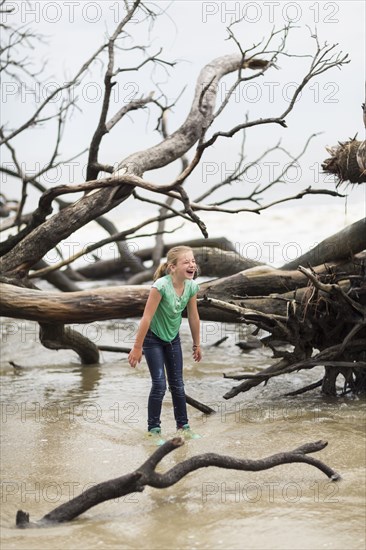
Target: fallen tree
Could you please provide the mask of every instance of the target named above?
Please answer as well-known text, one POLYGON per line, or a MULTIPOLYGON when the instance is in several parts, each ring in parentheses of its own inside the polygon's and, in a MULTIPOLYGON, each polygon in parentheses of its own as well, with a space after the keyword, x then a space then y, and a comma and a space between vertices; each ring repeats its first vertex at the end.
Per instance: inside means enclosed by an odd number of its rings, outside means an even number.
MULTIPOLYGON (((39 322, 70 323, 86 323, 101 320, 141 317, 151 285, 113 286, 63 293, 41 290, 36 288, 22 285, 20 281, 2 277, 0 281, 0 315, 13 318, 22 318, 39 322), (10 283, 18 282, 16 286, 10 283)), ((307 292, 308 278, 306 274, 297 270, 285 269, 286 265, 278 269, 263 265, 259 265, 228 276, 201 283, 200 287, 199 298, 207 297, 267 313, 271 310, 274 314, 285 315, 290 301, 297 299, 307 292)), ((322 263, 313 268, 314 273, 328 277, 332 275, 345 280, 360 276, 366 255, 363 251, 365 243, 362 237, 366 228, 366 218, 323 241, 302 258, 304 260, 318 258, 322 263), (337 261, 329 262, 328 248, 337 251, 337 261)), ((211 258, 212 253, 215 260, 227 263, 229 267, 222 267, 224 271, 231 270, 232 266, 245 265, 248 260, 233 251, 200 248, 192 248, 197 258, 211 258)), ((210 307, 201 303, 200 310, 201 318, 207 320, 220 320, 210 307)), ((241 316, 228 308, 221 320, 235 322, 239 321, 241 316)))
MULTIPOLYGON (((323 393, 336 396, 336 380, 340 373, 345 379, 345 391, 366 392, 364 365, 366 350, 362 342, 366 335, 366 315, 365 252, 358 252, 364 245, 363 238, 366 220, 362 220, 326 239, 302 259, 329 258, 329 249, 337 251, 338 262, 322 264, 310 270, 300 266, 296 271, 257 266, 232 275, 201 284, 198 299, 201 320, 233 322, 253 325, 269 334, 261 339, 273 350, 274 358, 282 359, 256 377, 251 376, 224 395, 228 399, 276 376, 297 370, 312 368, 325 362, 325 373, 321 385, 323 393), (292 351, 278 349, 278 342, 292 346, 292 351)), ((74 349, 84 364, 93 364, 99 361, 98 349, 82 335, 63 326, 72 323, 89 323, 95 321, 141 317, 151 286, 117 286, 62 293, 18 286, 0 282, 0 314, 6 317, 27 319, 40 322, 41 343, 52 349, 74 349)), ((239 260, 233 253, 208 248, 208 253, 221 254, 236 265, 239 260)), ((205 256, 205 249, 197 249, 197 255, 205 256)))
POLYGON ((182 438, 173 438, 158 449, 138 468, 133 472, 111 480, 100 483, 88 489, 78 496, 52 510, 36 523, 29 522, 29 513, 19 510, 16 514, 16 526, 20 528, 35 527, 44 527, 66 522, 74 519, 91 508, 105 501, 121 497, 131 493, 142 492, 146 486, 162 489, 174 485, 189 473, 210 466, 241 471, 260 471, 270 469, 283 464, 300 463, 308 464, 320 470, 332 481, 340 480, 340 475, 320 460, 307 455, 323 450, 327 445, 327 441, 321 441, 305 444, 291 451, 283 452, 261 459, 255 460, 243 459, 212 453, 197 455, 180 462, 164 473, 156 471, 156 468, 164 457, 184 444, 182 438))
MULTIPOLYGON (((200 274, 204 276, 217 277, 233 274, 248 268, 259 265, 262 263, 251 260, 240 255, 237 251, 232 243, 226 238, 213 238, 185 240, 184 244, 193 248, 195 253, 196 260, 200 268, 200 274)), ((77 274, 89 279, 107 279, 114 277, 124 280, 130 276, 130 271, 122 258, 117 257, 112 259, 96 261, 77 270, 77 274)), ((134 253, 143 263, 153 259, 154 251, 155 246, 147 249, 138 250, 134 253)), ((169 248, 180 245, 182 241, 178 241, 168 245, 163 243, 161 254, 165 256, 169 248)))
MULTIPOLYGON (((286 51, 286 41, 292 29, 290 24, 279 31, 274 30, 267 39, 245 50, 230 27, 229 36, 235 47, 234 53, 213 59, 202 68, 197 78, 189 111, 180 126, 169 134, 167 127, 167 114, 172 106, 164 98, 154 99, 153 92, 132 100, 111 113, 111 92, 122 72, 139 70, 149 63, 172 69, 176 63, 156 54, 148 55, 132 68, 117 68, 117 55, 131 21, 139 15, 151 22, 156 15, 139 0, 124 3, 124 16, 111 34, 68 81, 57 86, 17 129, 6 123, 0 130, 0 144, 13 161, 13 167, 0 167, 0 172, 22 183, 21 197, 18 202, 3 197, 2 213, 11 217, 6 225, 7 237, 0 244, 1 314, 7 317, 36 320, 40 325, 41 341, 50 349, 74 349, 85 365, 98 361, 98 349, 63 325, 141 316, 149 286, 130 286, 78 290, 77 279, 87 276, 87 270, 77 272, 72 266, 77 259, 113 242, 118 251, 117 268, 129 280, 147 281, 167 248, 161 237, 166 230, 165 221, 174 218, 194 224, 204 238, 208 238, 207 228, 199 213, 213 212, 258 214, 274 205, 312 195, 342 196, 337 191, 307 188, 292 196, 279 196, 273 203, 263 204, 262 196, 267 190, 284 181, 284 172, 297 164, 314 136, 310 136, 299 153, 289 153, 279 142, 249 162, 245 162, 245 132, 254 127, 275 125, 281 129, 287 128, 287 120, 306 86, 320 75, 348 63, 348 56, 335 51, 335 46, 321 45, 316 35, 310 35, 315 47, 310 60, 284 111, 273 116, 251 119, 244 116, 234 127, 216 131, 221 115, 243 83, 260 77, 276 68, 282 57, 298 59, 298 54, 286 51), (86 153, 86 180, 74 185, 63 184, 46 190, 39 179, 60 164, 60 145, 64 127, 74 106, 74 91, 99 58, 105 60, 104 87, 101 108, 90 143, 75 158, 86 153), (157 126, 162 140, 149 147, 117 159, 113 166, 100 161, 102 141, 128 114, 148 106, 158 110, 157 126), (243 139, 238 162, 230 174, 207 189, 199 189, 199 195, 192 199, 184 188, 185 182, 194 175, 206 152, 221 141, 242 135, 243 139), (58 122, 54 148, 47 164, 37 174, 24 172, 14 139, 50 120, 58 122), (241 194, 210 202, 215 192, 242 180, 250 167, 258 165, 271 153, 284 155, 286 162, 276 175, 241 194), (118 229, 104 216, 127 200, 135 199, 159 207, 159 213, 129 228, 118 229), (95 220, 109 235, 64 259, 58 246, 77 230, 95 220), (155 228, 156 243, 153 249, 134 254, 128 247, 128 239, 141 237, 138 231, 145 230, 151 235, 151 225, 155 228), (177 161, 181 161, 181 172, 166 185, 147 180, 146 175, 177 161), (37 208, 32 213, 24 213, 29 185, 41 193, 37 208), (219 85, 228 74, 233 82, 224 98, 219 95, 219 85), (42 278, 66 292, 52 292, 39 289, 42 278), (59 262, 46 265, 46 254, 52 250, 57 251, 59 262), (64 197, 81 197, 68 203, 64 197), (152 260, 153 267, 143 264, 152 260), (154 198, 163 196, 164 203, 154 198)), ((340 339, 341 357, 333 355, 325 360, 363 361, 362 352, 356 348, 349 357, 349 349, 355 337, 363 337, 363 259, 357 255, 364 249, 364 220, 360 220, 342 233, 333 247, 327 242, 295 262, 276 269, 258 265, 237 254, 234 247, 224 249, 225 241, 207 242, 212 247, 195 246, 195 252, 205 275, 215 279, 202 284, 199 296, 201 319, 249 323, 267 332, 266 343, 273 347, 275 340, 285 340, 295 350, 283 352, 274 348, 275 355, 288 365, 308 360, 316 348, 322 352, 329 347, 329 335, 340 339), (300 264, 313 271, 295 270, 300 264)), ((3 31, 19 38, 18 48, 27 54, 35 36, 8 24, 3 31)), ((16 78, 24 74, 25 62, 16 49, 9 48, 8 58, 12 60, 16 78)), ((97 263, 88 269, 98 276, 107 271, 97 263)), ((352 374, 352 389, 364 387, 352 374)), ((27 74, 33 83, 37 82, 38 74, 27 74)), ((324 391, 331 391, 330 384, 324 384, 324 391)), ((147 47, 138 48, 145 55, 147 47)))

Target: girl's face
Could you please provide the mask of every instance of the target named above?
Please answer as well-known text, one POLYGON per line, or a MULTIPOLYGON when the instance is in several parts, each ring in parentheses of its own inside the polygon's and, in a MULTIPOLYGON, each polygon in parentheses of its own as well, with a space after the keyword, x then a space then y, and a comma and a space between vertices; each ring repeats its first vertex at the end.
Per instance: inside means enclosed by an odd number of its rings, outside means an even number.
POLYGON ((170 274, 175 276, 173 277, 176 279, 182 280, 187 279, 193 279, 197 269, 196 262, 193 255, 193 252, 183 252, 178 258, 176 264, 172 264, 169 266, 170 270, 170 274))

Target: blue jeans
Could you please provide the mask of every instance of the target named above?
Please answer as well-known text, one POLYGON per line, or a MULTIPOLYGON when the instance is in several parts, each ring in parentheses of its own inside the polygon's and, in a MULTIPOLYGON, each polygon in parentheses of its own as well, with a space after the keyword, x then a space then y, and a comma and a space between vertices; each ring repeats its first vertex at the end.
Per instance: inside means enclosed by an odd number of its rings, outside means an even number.
POLYGON ((148 430, 153 428, 160 427, 160 420, 162 404, 166 389, 166 382, 165 369, 168 380, 169 386, 172 396, 174 411, 174 415, 178 429, 188 423, 186 401, 183 379, 183 360, 179 334, 170 342, 166 342, 155 335, 152 331, 148 330, 143 345, 143 349, 150 373, 152 382, 152 385, 148 401, 148 430))

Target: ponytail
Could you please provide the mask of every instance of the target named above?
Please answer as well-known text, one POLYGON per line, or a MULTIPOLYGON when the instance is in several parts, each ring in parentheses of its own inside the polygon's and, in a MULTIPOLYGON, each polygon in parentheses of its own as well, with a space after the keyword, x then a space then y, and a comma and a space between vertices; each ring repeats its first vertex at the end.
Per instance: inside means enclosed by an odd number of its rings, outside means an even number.
POLYGON ((165 262, 158 267, 153 276, 153 280, 154 282, 158 279, 166 275, 167 274, 167 270, 168 264, 169 263, 165 262))

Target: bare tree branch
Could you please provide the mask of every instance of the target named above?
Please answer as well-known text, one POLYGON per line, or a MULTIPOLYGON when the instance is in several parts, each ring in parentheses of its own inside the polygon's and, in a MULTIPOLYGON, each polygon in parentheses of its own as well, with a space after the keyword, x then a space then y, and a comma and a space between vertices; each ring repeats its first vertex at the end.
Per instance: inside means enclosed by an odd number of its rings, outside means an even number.
MULTIPOLYGON (((86 62, 82 66, 70 81, 61 86, 59 86, 52 92, 46 98, 34 112, 28 120, 0 140, 0 145, 7 143, 26 129, 42 122, 52 119, 56 115, 52 115, 40 118, 40 115, 46 107, 60 92, 68 90, 78 84, 80 78, 88 69, 102 51, 109 47, 110 41, 106 43, 102 44, 86 62)), ((132 6, 128 11, 124 18, 117 27, 111 40, 120 33, 123 27, 133 16, 141 2, 141 0, 135 0, 132 6)), ((74 103, 74 99, 69 101, 63 110, 67 110, 74 103)))
POLYGON ((280 465, 294 463, 303 463, 313 466, 322 472, 332 481, 340 480, 340 475, 330 467, 318 459, 308 456, 323 449, 327 446, 327 441, 319 441, 305 444, 291 451, 278 453, 265 458, 256 460, 244 459, 212 453, 197 455, 180 462, 164 473, 155 470, 164 457, 174 450, 182 446, 184 442, 180 437, 168 441, 154 452, 138 469, 133 472, 114 479, 99 483, 88 489, 78 496, 67 502, 62 504, 47 514, 36 524, 29 524, 29 514, 20 510, 17 512, 16 521, 17 527, 25 528, 33 525, 44 526, 56 523, 70 521, 91 508, 104 501, 120 497, 133 492, 142 492, 146 486, 162 489, 174 485, 191 472, 210 466, 241 471, 260 471, 270 469, 280 465))

